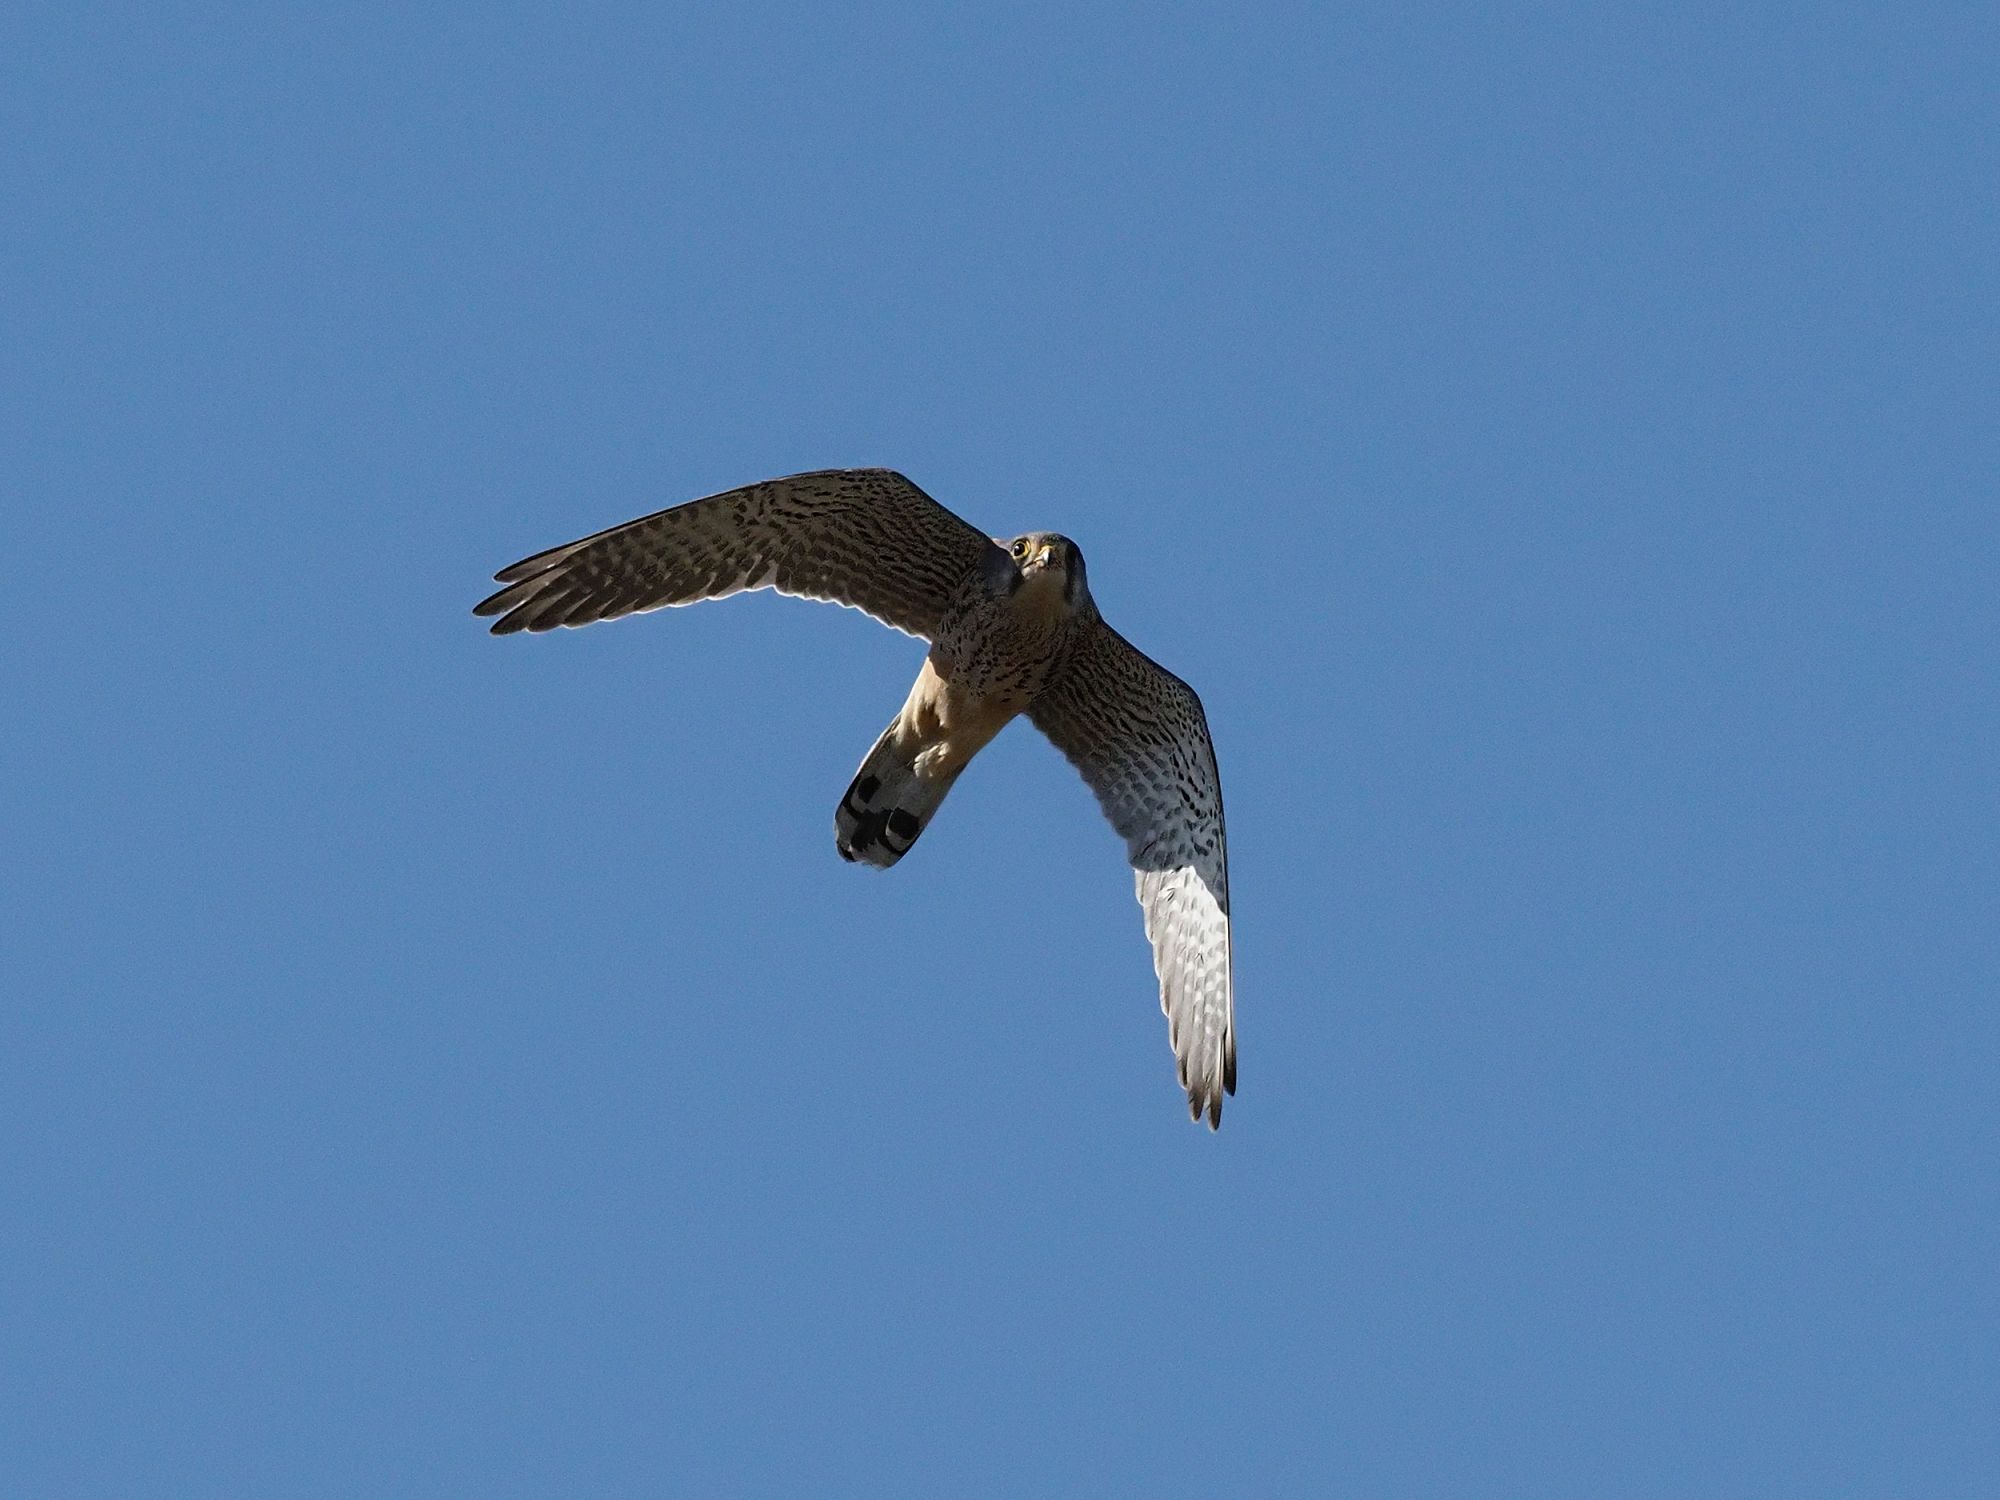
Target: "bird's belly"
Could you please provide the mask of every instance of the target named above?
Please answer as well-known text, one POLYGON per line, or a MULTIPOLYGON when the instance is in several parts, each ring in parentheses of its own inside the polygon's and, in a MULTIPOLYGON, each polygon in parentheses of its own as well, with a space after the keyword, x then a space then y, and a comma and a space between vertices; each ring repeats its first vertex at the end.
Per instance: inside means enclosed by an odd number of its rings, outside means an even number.
POLYGON ((904 707, 900 729, 920 747, 918 769, 925 774, 954 775, 1008 723, 1029 706, 1045 681, 1053 654, 1054 638, 1038 619, 1020 619, 1007 601, 994 601, 992 606, 970 612, 938 635, 904 707))
POLYGON ((934 650, 926 660, 911 693, 908 710, 921 737, 927 741, 942 737, 979 736, 982 744, 1025 707, 1026 701, 1004 690, 1006 686, 958 669, 949 656, 934 650))

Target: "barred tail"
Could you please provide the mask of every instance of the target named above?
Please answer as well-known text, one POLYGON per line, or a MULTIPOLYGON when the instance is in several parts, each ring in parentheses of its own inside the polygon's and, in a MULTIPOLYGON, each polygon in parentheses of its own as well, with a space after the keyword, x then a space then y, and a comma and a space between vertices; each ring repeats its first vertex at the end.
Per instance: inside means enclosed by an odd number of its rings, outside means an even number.
POLYGON ((894 865, 918 839, 958 776, 957 769, 942 776, 924 774, 918 763, 921 747, 912 736, 899 742, 900 717, 887 728, 864 760, 835 812, 836 845, 843 858, 885 868, 894 865))

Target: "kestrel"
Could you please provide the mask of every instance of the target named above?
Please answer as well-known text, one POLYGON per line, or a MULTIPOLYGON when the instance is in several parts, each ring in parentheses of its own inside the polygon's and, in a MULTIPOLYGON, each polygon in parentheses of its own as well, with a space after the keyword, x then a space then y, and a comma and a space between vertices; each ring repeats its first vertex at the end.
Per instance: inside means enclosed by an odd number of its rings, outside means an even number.
POLYGON ((524 559, 495 575, 504 586, 474 608, 496 635, 578 625, 765 588, 857 608, 931 646, 906 701, 862 762, 835 811, 836 846, 842 857, 887 869, 907 854, 971 759, 1013 718, 1024 712, 1079 770, 1128 850, 1189 1114, 1218 1128, 1223 1096, 1236 1082, 1226 845, 1218 770, 1202 705, 1192 688, 1138 651, 1103 621, 1088 589, 1083 555, 1072 541, 1047 531, 991 540, 895 471, 823 470, 746 486, 658 512, 524 559))

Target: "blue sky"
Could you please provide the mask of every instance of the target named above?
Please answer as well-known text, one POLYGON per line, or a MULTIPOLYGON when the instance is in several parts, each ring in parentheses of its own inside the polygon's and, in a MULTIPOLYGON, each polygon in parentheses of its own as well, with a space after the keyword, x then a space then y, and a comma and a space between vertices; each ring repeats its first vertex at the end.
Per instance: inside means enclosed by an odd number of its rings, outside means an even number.
POLYGON ((2000 1484, 1996 945, 1996 24, 1991 6, 524 7, 27 5, 0 21, 0 423, 10 606, 0 1022, 6 1489, 27 1495, 813 1493, 1990 1496, 2000 1484), (1024 725, 995 742, 904 865, 878 876, 834 856, 832 806, 915 672, 920 648, 851 613, 763 596, 539 639, 491 640, 468 613, 493 569, 537 548, 736 482, 846 463, 893 465, 991 532, 1057 528, 1080 541, 1106 615, 1201 690, 1217 737, 1231 830, 1242 1086, 1215 1138, 1185 1119, 1120 847, 1065 764, 1024 725))

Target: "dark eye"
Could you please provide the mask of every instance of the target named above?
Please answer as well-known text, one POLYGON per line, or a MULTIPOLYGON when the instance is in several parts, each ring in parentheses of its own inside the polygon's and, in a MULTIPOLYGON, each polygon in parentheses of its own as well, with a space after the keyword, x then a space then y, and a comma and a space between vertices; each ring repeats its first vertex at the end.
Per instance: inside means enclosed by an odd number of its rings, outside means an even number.
POLYGON ((1025 556, 1028 546, 1026 539, 1022 538, 1014 541, 1011 546, 1011 553, 1017 559, 1025 556))

